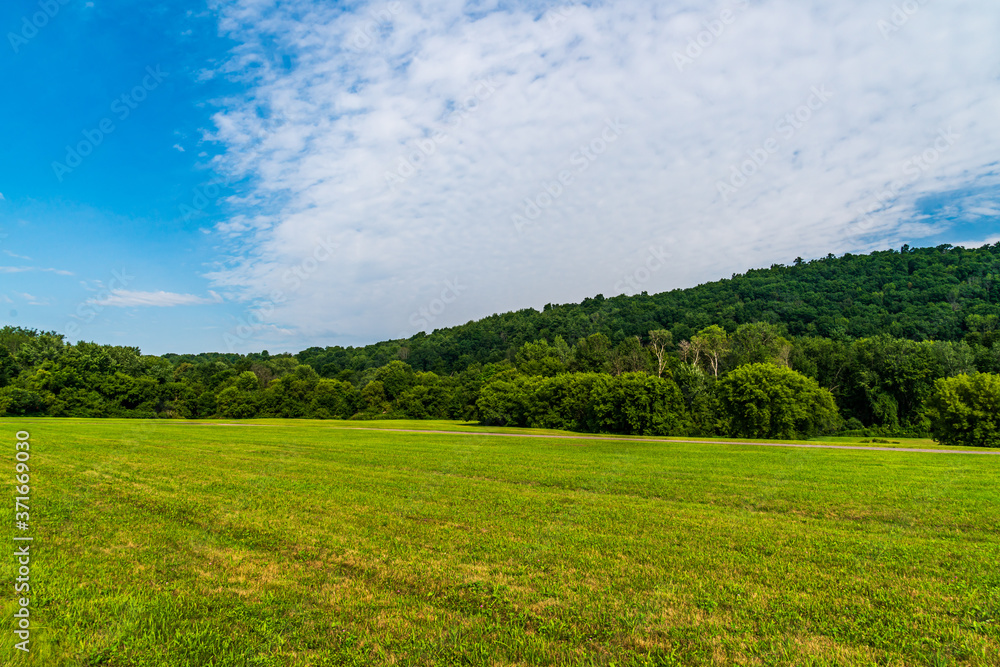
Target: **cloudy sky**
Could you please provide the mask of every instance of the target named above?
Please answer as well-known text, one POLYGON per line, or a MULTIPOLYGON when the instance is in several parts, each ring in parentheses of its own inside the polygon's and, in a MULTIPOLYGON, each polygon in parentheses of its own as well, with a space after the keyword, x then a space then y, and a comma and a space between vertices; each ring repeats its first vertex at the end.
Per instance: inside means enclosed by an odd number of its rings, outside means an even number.
POLYGON ((0 69, 7 86, 0 188, 0 323, 65 332, 70 339, 136 345, 146 352, 295 351, 313 345, 356 345, 461 323, 493 313, 604 296, 687 287, 757 267, 840 253, 945 243, 975 245, 1000 241, 1000 11, 996 0, 816 1, 755 0, 569 3, 438 0, 361 3, 253 0, 170 3, 164 6, 120 0, 17 1, 0 9, 0 69))

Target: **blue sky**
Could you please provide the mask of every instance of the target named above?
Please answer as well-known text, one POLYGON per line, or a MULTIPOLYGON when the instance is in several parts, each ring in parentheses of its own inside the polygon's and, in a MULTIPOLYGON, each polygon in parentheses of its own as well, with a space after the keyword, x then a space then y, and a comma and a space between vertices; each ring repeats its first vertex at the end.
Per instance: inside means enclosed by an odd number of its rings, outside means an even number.
POLYGON ((296 351, 312 345, 361 344, 464 322, 496 312, 615 294, 686 287, 773 262, 903 245, 975 244, 1000 241, 1000 6, 991 0, 820 3, 771 1, 562 3, 441 0, 353 3, 260 0, 154 3, 105 0, 17 1, 0 8, 0 67, 7 86, 0 208, 0 323, 64 332, 71 338, 140 346, 147 353, 215 351, 296 351))

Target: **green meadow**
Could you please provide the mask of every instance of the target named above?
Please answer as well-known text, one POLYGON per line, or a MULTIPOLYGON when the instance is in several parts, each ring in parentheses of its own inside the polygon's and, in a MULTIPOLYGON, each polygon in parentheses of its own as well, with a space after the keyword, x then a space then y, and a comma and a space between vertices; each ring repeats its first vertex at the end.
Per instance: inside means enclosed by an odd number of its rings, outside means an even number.
MULTIPOLYGON (((0 418, 0 459, 7 490, 0 577, 6 590, 0 664, 194 667, 344 665, 1000 665, 1000 455, 780 447, 615 438, 504 437, 495 430, 454 422, 258 421, 254 423, 0 418), (14 535, 31 534, 31 652, 14 650, 14 535), (31 432, 31 532, 14 530, 14 433, 31 432)), ((873 447, 935 447, 932 442, 891 440, 873 447)))

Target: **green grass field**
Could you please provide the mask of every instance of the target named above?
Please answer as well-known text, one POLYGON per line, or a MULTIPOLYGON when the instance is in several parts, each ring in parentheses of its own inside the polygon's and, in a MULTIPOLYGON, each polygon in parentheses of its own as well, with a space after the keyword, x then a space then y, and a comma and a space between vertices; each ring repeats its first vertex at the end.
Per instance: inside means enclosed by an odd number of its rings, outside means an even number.
POLYGON ((1000 665, 1000 456, 744 446, 731 444, 497 437, 471 425, 436 422, 267 422, 229 426, 156 421, 2 419, 0 456, 8 489, 2 565, 5 629, 0 661, 5 664, 194 667, 252 665, 1000 665), (31 432, 32 653, 14 650, 14 433, 22 428, 31 432), (371 427, 466 431, 462 434, 385 432, 371 427))

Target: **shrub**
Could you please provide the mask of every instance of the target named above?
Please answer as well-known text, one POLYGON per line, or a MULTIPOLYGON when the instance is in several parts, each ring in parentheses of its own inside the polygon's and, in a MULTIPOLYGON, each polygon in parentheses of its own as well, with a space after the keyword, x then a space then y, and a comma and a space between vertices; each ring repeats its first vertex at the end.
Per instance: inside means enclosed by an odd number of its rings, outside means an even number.
POLYGON ((19 416, 43 414, 46 407, 43 397, 37 392, 14 387, 5 387, 0 393, 0 416, 4 415, 19 416))
POLYGON ((738 367, 722 378, 717 385, 720 402, 728 420, 730 434, 737 437, 769 439, 787 439, 806 438, 838 428, 841 422, 832 394, 819 386, 816 381, 788 368, 766 363, 757 363, 738 367))
POLYGON ((690 430, 691 424, 681 392, 672 379, 655 377, 642 373, 627 373, 617 376, 595 373, 565 373, 553 377, 521 376, 493 381, 483 387, 477 403, 482 423, 492 425, 566 429, 578 431, 646 435, 684 435, 690 430))
POLYGON ((933 392, 927 402, 926 414, 930 421, 932 437, 943 445, 956 446, 1000 447, 1000 375, 985 373, 971 374, 936 380, 933 392))

